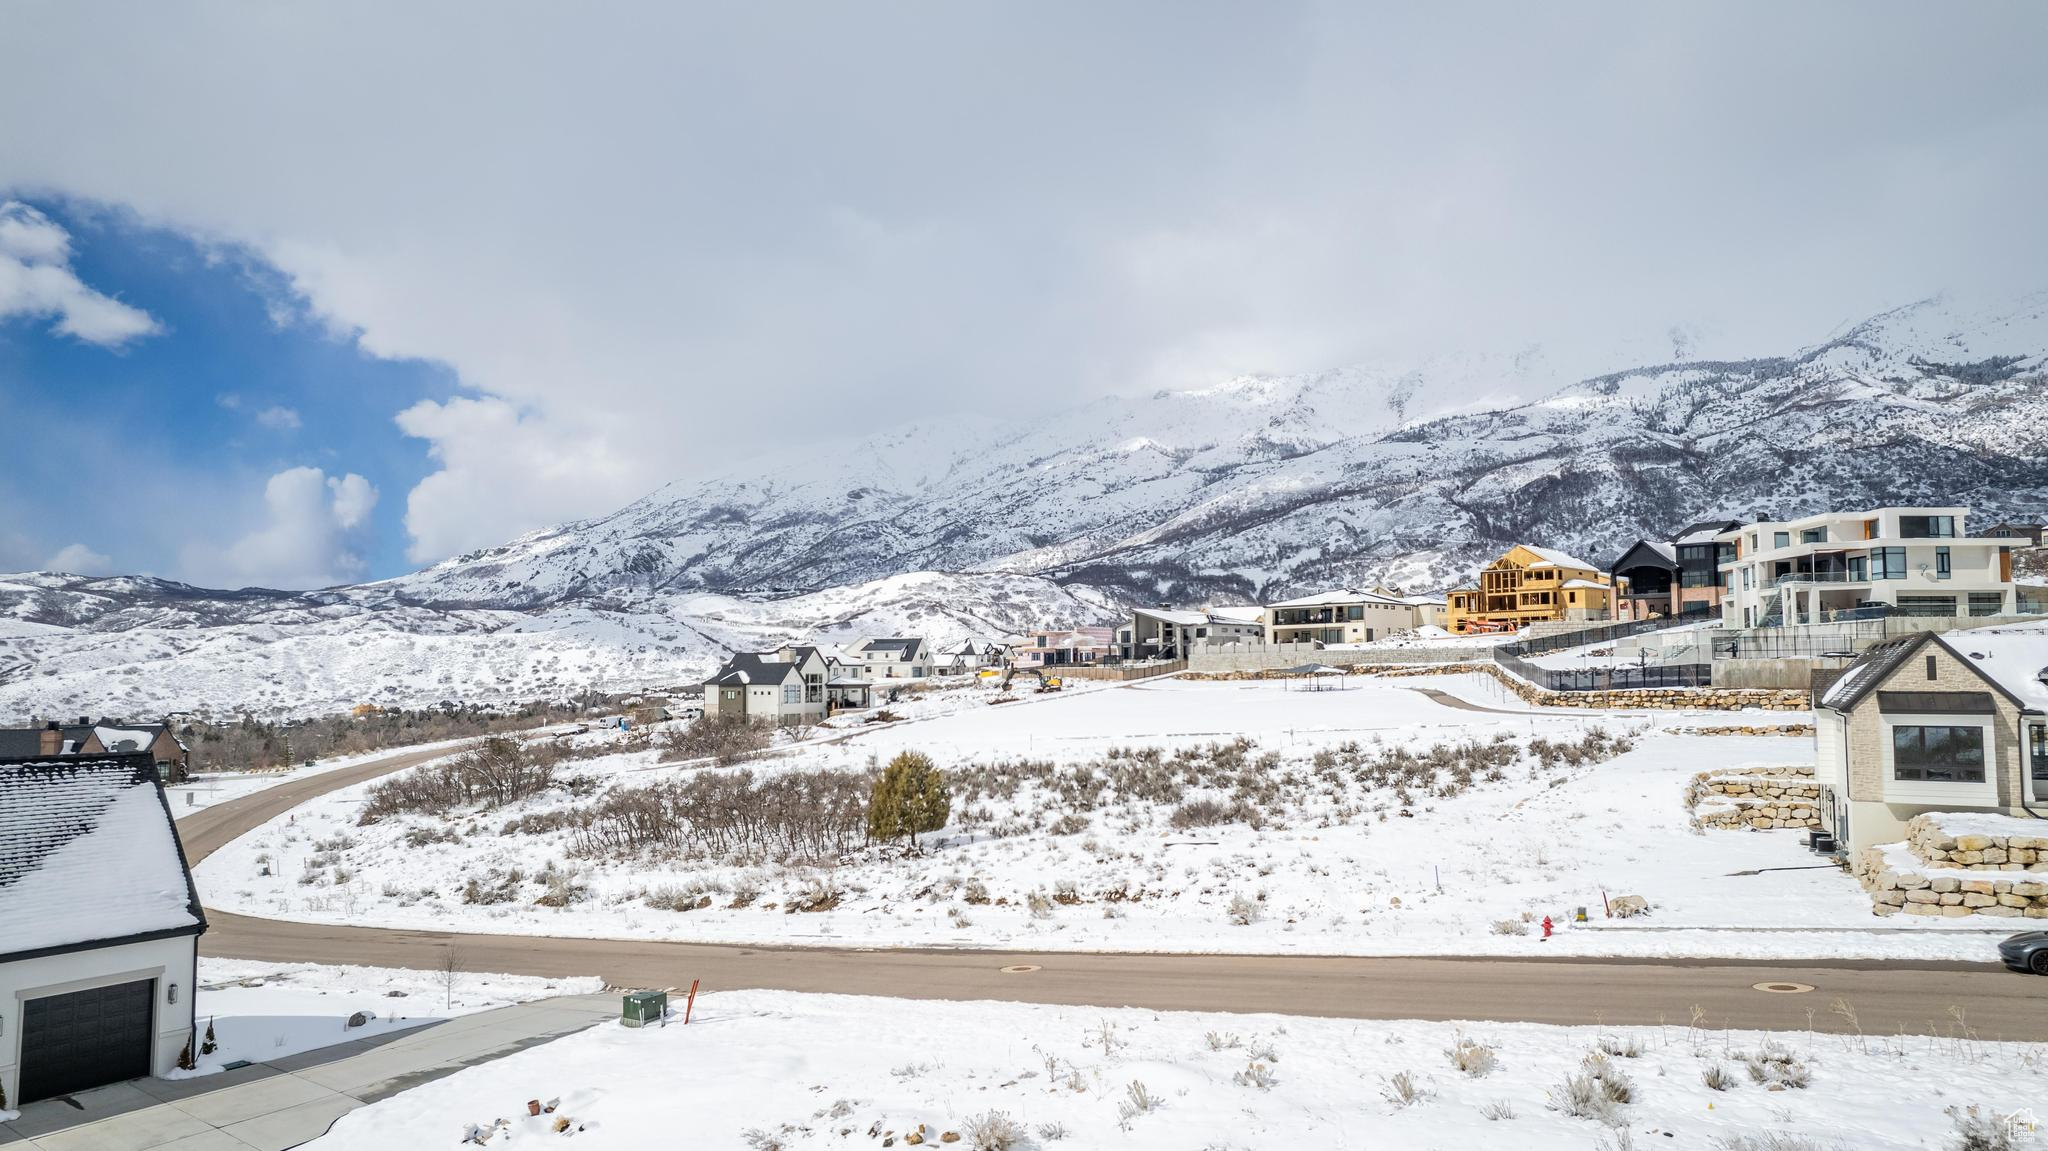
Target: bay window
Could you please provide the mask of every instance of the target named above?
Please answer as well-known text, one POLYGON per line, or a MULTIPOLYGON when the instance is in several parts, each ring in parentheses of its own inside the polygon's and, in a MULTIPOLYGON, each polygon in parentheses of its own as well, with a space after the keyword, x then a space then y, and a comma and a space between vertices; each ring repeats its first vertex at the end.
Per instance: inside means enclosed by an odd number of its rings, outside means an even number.
POLYGON ((1981 783, 1985 780, 1984 728, 1975 726, 1938 726, 1898 725, 1892 727, 1893 745, 1893 778, 1899 781, 1981 783))

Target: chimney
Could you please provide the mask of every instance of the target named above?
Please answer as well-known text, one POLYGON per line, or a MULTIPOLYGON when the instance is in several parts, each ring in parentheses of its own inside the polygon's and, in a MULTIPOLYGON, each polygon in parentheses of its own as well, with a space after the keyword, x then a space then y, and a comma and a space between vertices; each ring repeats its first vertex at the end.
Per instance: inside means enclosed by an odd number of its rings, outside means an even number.
POLYGON ((1174 604, 1169 601, 1158 602, 1158 610, 1173 610, 1174 604))
POLYGON ((54 756, 62 753, 63 736, 61 728, 57 722, 51 721, 39 731, 38 755, 54 756))

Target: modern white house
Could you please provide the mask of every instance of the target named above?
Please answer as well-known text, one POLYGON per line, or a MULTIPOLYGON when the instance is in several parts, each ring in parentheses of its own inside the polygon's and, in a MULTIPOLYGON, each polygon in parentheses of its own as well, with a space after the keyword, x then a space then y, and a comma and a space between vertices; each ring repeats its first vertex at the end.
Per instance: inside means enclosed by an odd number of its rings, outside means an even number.
POLYGON ((1723 618, 1729 626, 1748 628, 1829 622, 1875 611, 1919 616, 1984 617, 2012 614, 2017 610, 2012 566, 2013 538, 1970 537, 1966 528, 1967 507, 1891 507, 1862 512, 1827 513, 1793 520, 1756 522, 1717 534, 1717 542, 1734 545, 1734 556, 1717 565, 1724 579, 1723 618))
POLYGON ((903 679, 921 679, 933 674, 933 657, 928 644, 922 637, 880 637, 861 640, 845 649, 843 656, 848 676, 872 680, 903 679))
POLYGON ((1006 658, 1011 665, 1020 669, 1051 667, 1093 666, 1116 650, 1113 629, 1106 627, 1086 626, 1077 628, 1039 630, 1012 637, 1006 648, 1006 658))
POLYGON ((1820 819, 1840 847, 1852 850, 1903 839, 1907 820, 1926 812, 1986 812, 2039 817, 2048 814, 2048 630, 2016 625, 1908 635, 1871 647, 1820 695, 1815 704, 1816 778, 1822 790, 1820 819))
POLYGON ((1364 643, 1382 639, 1395 632, 1408 631, 1427 623, 1441 625, 1441 600, 1435 612, 1428 611, 1429 600, 1405 597, 1393 589, 1335 591, 1276 602, 1263 609, 1268 643, 1321 643, 1327 645, 1364 643))
POLYGON ((169 1073, 194 1035, 194 986, 197 939, 207 926, 151 753, 0 762, 0 1081, 11 1107, 124 1080, 169 1073))
POLYGON ((1116 629, 1116 654, 1123 660, 1184 659, 1191 647, 1198 643, 1219 644, 1263 642, 1265 631, 1262 608, 1255 605, 1229 605, 1181 610, 1166 602, 1155 608, 1134 608, 1130 619, 1116 629))
POLYGON ((825 718, 829 711, 828 683, 836 671, 818 647, 793 645, 767 652, 735 652, 703 685, 703 711, 705 716, 742 715, 781 725, 812 723, 825 718))

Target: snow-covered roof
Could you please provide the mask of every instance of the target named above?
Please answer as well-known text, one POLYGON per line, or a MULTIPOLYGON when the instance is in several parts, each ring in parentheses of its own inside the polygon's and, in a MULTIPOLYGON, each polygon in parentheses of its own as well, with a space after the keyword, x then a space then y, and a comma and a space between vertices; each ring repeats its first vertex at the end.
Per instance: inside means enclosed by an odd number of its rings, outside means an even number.
POLYGON ((1530 545, 1521 545, 1528 551, 1539 556, 1538 562, 1530 564, 1531 568, 1550 566, 1573 568, 1588 570, 1599 570, 1596 566, 1562 551, 1530 545))
POLYGON ((1154 608, 1138 608, 1134 610, 1136 615, 1148 617, 1167 623, 1179 626, 1196 626, 1208 622, 1208 617, 1204 612, 1183 610, 1154 608))
POLYGON ((2048 629, 2015 627, 2009 629, 1995 628, 1949 633, 1938 637, 1943 644, 2031 711, 2048 713, 2048 683, 2041 678, 2048 673, 2048 629))
POLYGON ((1262 621, 1264 608, 1259 605, 1218 605, 1206 609, 1206 614, 1214 620, 1241 623, 1256 623, 1262 621))
POLYGON ((883 637, 866 639, 855 646, 856 651, 877 653, 892 652, 907 657, 925 642, 921 638, 909 637, 883 637))
POLYGON ((52 759, 0 765, 0 925, 0 956, 115 940, 148 933, 204 930, 205 924, 153 763, 144 755, 52 759))
POLYGON ((1369 602, 1405 604, 1419 602, 1419 597, 1402 598, 1392 597, 1369 591, 1359 590, 1338 590, 1271 603, 1268 608, 1294 608, 1369 602))
POLYGON ((149 750, 163 729, 161 725, 139 725, 115 726, 102 724, 93 728, 102 746, 110 753, 139 752, 149 750))
POLYGON ((798 663, 769 658, 773 653, 740 652, 733 655, 706 683, 733 686, 757 683, 778 685, 793 676, 801 676, 798 663))
POLYGON ((1832 684, 1822 693, 1820 704, 1838 710, 1851 706, 1905 660, 1927 635, 1923 634, 1889 640, 1875 645, 1866 651, 1832 684))
POLYGON ((1574 578, 1562 582, 1559 586, 1565 589, 1608 589, 1611 585, 1601 581, 1582 578, 1574 578))

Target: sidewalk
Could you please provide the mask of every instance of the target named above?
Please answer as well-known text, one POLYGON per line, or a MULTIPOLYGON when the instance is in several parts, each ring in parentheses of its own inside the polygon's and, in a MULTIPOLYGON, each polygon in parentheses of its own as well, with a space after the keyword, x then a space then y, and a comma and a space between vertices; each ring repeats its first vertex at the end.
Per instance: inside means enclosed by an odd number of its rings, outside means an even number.
POLYGON ((602 993, 536 1001, 463 1016, 400 1033, 345 1043, 205 1077, 173 1081, 144 1079, 83 1092, 71 1098, 38 1101, 21 1109, 21 1118, 0 1125, 0 1146, 12 1151, 281 1151, 319 1137, 343 1114, 407 1089, 619 1016, 619 996, 602 993))

